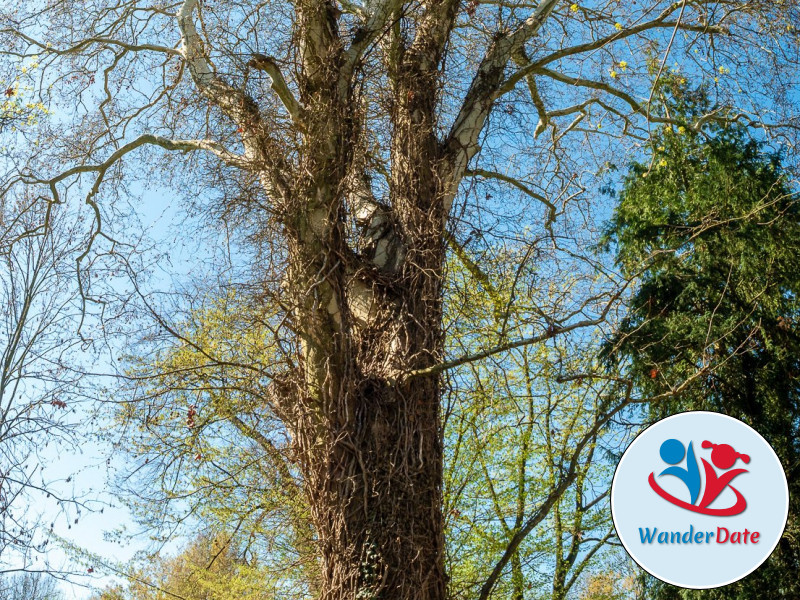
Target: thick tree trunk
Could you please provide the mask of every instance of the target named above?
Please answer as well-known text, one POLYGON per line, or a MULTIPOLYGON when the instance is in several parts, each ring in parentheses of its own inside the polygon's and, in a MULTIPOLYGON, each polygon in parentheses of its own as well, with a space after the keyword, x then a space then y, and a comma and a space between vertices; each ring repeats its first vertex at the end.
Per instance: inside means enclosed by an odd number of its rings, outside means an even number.
POLYGON ((412 376, 412 372, 432 366, 442 359, 442 279, 444 256, 444 186, 439 171, 442 151, 435 133, 437 75, 441 49, 424 47, 406 54, 392 74, 393 93, 390 202, 379 203, 364 184, 359 126, 363 117, 353 110, 359 105, 351 88, 342 84, 342 66, 345 62, 332 14, 333 4, 305 3, 299 19, 305 44, 300 88, 305 142, 299 172, 282 216, 288 240, 287 299, 293 309, 292 322, 302 341, 302 369, 282 409, 293 438, 319 546, 320 568, 319 600, 444 600, 446 593, 443 554, 442 484, 443 454, 439 412, 441 391, 438 375, 412 376), (356 244, 346 222, 354 217, 365 228, 356 244))
MULTIPOLYGON (((399 271, 391 276, 391 291, 373 288, 379 307, 371 322, 358 324, 347 307, 360 292, 345 280, 337 284, 333 275, 314 284, 318 290, 302 323, 317 323, 305 346, 304 392, 293 420, 293 432, 318 542, 321 561, 320 600, 341 600, 359 598, 402 600, 444 600, 446 593, 443 556, 442 481, 443 455, 439 411, 441 390, 438 376, 408 377, 409 372, 435 364, 440 358, 442 345, 441 306, 442 248, 416 248, 411 245, 399 271), (334 304, 341 310, 328 310, 334 304)), ((323 265, 334 260, 331 256, 305 273, 320 273, 323 265)))
POLYGON ((401 258, 392 264, 367 264, 347 247, 338 213, 324 209, 339 204, 326 198, 340 190, 333 161, 320 170, 310 170, 305 196, 323 200, 306 202, 315 212, 289 231, 297 236, 290 244, 289 288, 296 314, 295 321, 303 339, 303 376, 298 378, 292 400, 283 409, 293 436, 320 550, 320 600, 340 600, 360 598, 403 600, 444 600, 446 593, 443 557, 442 481, 443 455, 439 413, 440 395, 439 375, 409 376, 411 372, 437 364, 442 354, 441 282, 443 267, 442 216, 435 208, 438 191, 431 161, 421 160, 411 163, 405 156, 397 175, 414 181, 391 199, 394 206, 403 206, 402 218, 396 216, 392 247, 402 246, 401 258), (369 319, 352 307, 366 305, 375 306, 369 319))
MULTIPOLYGON (((435 364, 441 354, 441 253, 425 251, 428 261, 435 253, 435 263, 425 272, 422 256, 414 263, 415 252, 412 247, 402 270, 393 280, 399 292, 384 295, 374 321, 358 326, 348 310, 348 282, 336 283, 333 275, 313 283, 318 289, 301 322, 317 324, 305 343, 303 389, 289 417, 318 541, 321 571, 320 600, 340 600, 360 598, 403 600, 444 600, 447 589, 443 567, 442 475, 443 455, 439 414, 440 390, 439 376, 407 377, 408 372, 435 364), (331 305, 341 306, 341 311, 329 310, 331 305)), ((321 273, 316 264, 305 273, 321 273)))
POLYGON ((443 569, 443 537, 441 511, 442 448, 440 439, 436 381, 421 380, 394 388, 384 382, 365 378, 339 400, 338 420, 328 422, 323 439, 305 440, 315 445, 304 451, 303 468, 314 523, 317 530, 321 560, 321 598, 325 600, 364 598, 403 600, 440 600, 446 596, 443 569))
MULTIPOLYGON (((337 234, 316 248, 309 238, 296 246, 295 304, 299 307, 298 322, 304 328, 303 377, 297 388, 303 391, 293 407, 287 407, 288 421, 292 430, 318 541, 321 561, 321 600, 365 598, 401 600, 443 600, 446 595, 443 555, 442 482, 443 456, 439 411, 441 390, 438 375, 408 376, 410 372, 432 366, 442 359, 441 283, 443 259, 440 216, 429 208, 438 190, 433 189, 425 200, 428 210, 419 209, 420 199, 392 199, 406 205, 403 259, 392 272, 374 266, 370 286, 352 284, 357 278, 350 268, 336 266, 347 252, 337 234), (376 304, 374 316, 366 321, 355 318, 351 305, 376 304)), ((415 172, 415 177, 434 182, 432 174, 415 172)))

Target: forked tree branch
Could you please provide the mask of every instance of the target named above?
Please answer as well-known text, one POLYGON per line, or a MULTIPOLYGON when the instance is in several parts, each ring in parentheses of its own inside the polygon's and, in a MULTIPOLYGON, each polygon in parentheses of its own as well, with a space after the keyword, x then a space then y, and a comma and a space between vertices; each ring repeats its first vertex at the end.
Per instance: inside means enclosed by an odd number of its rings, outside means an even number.
POLYGON ((444 145, 450 155, 449 170, 445 175, 449 188, 446 192, 444 214, 448 214, 460 182, 471 159, 478 152, 478 139, 488 116, 498 95, 498 91, 503 82, 505 69, 515 52, 532 36, 541 28, 557 4, 559 0, 542 0, 531 16, 512 32, 496 39, 488 49, 482 60, 466 94, 458 114, 451 128, 444 145))
POLYGON ((294 122, 301 127, 303 120, 303 107, 294 96, 277 64, 273 58, 260 54, 255 54, 253 58, 248 62, 248 66, 267 73, 271 80, 271 87, 281 101, 294 122))
POLYGON ((551 201, 541 194, 534 191, 528 186, 524 184, 516 178, 493 171, 478 168, 465 171, 465 176, 476 176, 491 179, 495 179, 509 184, 531 197, 545 205, 548 211, 548 215, 545 222, 545 228, 550 229, 555 221, 557 216, 557 208, 551 201))
POLYGON ((345 54, 346 60, 342 75, 348 82, 354 71, 357 64, 369 46, 374 43, 377 39, 390 25, 392 17, 403 5, 404 0, 376 0, 370 14, 367 15, 364 24, 358 28, 350 45, 345 54))

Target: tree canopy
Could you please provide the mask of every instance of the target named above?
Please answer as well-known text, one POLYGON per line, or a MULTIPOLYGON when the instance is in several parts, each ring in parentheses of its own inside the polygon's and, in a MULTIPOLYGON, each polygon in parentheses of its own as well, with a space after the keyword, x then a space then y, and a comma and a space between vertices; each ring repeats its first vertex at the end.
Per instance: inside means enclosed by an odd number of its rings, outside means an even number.
MULTIPOLYGON (((449 504, 459 469, 484 479, 488 495, 465 479, 481 521, 450 532, 455 539, 484 548, 480 562, 457 565, 474 580, 461 587, 483 598, 529 593, 521 578, 539 548, 552 548, 553 595, 563 597, 591 547, 579 537, 606 526, 590 509, 603 492, 586 485, 598 448, 613 456, 602 440, 631 404, 674 399, 711 375, 702 359, 649 367, 650 378, 605 373, 593 351, 623 323, 617 351, 630 341, 624 301, 641 299, 636 279, 652 262, 629 204, 618 211, 620 246, 632 242, 620 269, 594 251, 612 207, 597 191, 617 178, 616 165, 654 150, 659 157, 638 178, 664 184, 639 196, 657 214, 663 206, 648 194, 671 190, 679 212, 687 194, 669 180, 663 161, 686 161, 713 194, 770 183, 768 164, 719 131, 742 132, 794 150, 798 128, 798 13, 794 1, 573 2, 510 0, 295 0, 37 0, 0 7, 0 40, 7 70, 37 62, 31 110, 50 113, 8 133, 0 185, 4 204, 28 197, 44 215, 57 210, 71 243, 61 259, 74 273, 71 341, 105 355, 104 372, 122 383, 111 392, 100 377, 98 414, 118 448, 130 448, 129 472, 157 480, 139 514, 170 525, 183 522, 199 508, 228 527, 244 521, 256 538, 272 517, 288 523, 282 539, 292 550, 270 554, 305 594, 325 599, 442 600, 449 595, 448 518, 467 511, 449 504), (177 232, 143 231, 155 207, 185 216, 177 232), (665 84, 676 97, 700 86, 706 99, 687 110, 659 100, 665 84), (719 139, 719 158, 702 158, 706 149, 674 146, 710 134, 719 139), (182 518, 150 510, 159 497, 186 510, 182 518), (474 441, 447 477, 444 466, 467 437, 474 441), (505 424, 514 423, 521 450, 497 439, 505 424), (552 525, 554 536, 542 541, 531 535, 542 524, 552 525), (515 472, 515 486, 498 485, 497 474, 515 472), (699 176, 706 167, 719 173, 719 184, 699 176), (545 450, 540 466, 525 449, 545 450), (225 506, 225 491, 236 491, 234 506, 225 506)), ((715 310, 705 307, 706 329, 720 325, 715 310)), ((651 327, 687 328, 678 318, 651 327)), ((696 269, 716 266, 701 253, 696 269)), ((609 573, 594 572, 595 592, 609 573)), ((713 206, 700 210, 713 222, 713 206)))
MULTIPOLYGON (((763 594, 787 598, 795 596, 800 549, 797 543, 797 475, 800 434, 798 318, 800 282, 795 264, 800 251, 800 210, 798 189, 782 166, 781 153, 771 152, 749 137, 741 127, 727 125, 696 132, 666 129, 652 139, 650 162, 633 164, 624 182, 617 207, 607 229, 607 243, 624 269, 637 272, 640 281, 616 338, 606 349, 615 366, 630 375, 647 395, 656 396, 682 385, 692 373, 702 372, 689 386, 661 402, 649 406, 653 420, 683 410, 713 410, 739 418, 761 433, 774 449, 783 464, 790 487, 790 512, 786 530, 778 548, 765 565, 748 578, 716 591, 697 592, 656 585, 653 597, 756 598, 763 594)), ((690 119, 708 102, 705 92, 679 88, 679 98, 669 97, 675 113, 690 119)))

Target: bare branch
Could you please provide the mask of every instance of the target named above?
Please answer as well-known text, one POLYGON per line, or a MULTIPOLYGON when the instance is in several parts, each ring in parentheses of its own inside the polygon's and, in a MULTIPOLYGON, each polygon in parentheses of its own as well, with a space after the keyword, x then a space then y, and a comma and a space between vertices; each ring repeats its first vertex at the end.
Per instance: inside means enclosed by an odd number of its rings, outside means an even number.
POLYGON ((499 89, 503 81, 505 68, 515 52, 532 36, 540 29, 557 4, 557 0, 542 0, 532 15, 527 19, 514 31, 495 40, 484 55, 445 142, 445 146, 450 154, 449 172, 445 175, 450 189, 445 199, 445 214, 449 213, 458 186, 470 160, 478 151, 477 143, 480 133, 498 95, 499 89))
MULTIPOLYGON (((105 174, 111 167, 129 153, 145 145, 154 145, 172 151, 209 151, 231 166, 244 167, 252 166, 252 162, 245 157, 231 152, 218 143, 211 140, 174 140, 150 134, 144 134, 119 148, 101 163, 93 165, 89 164, 76 166, 46 180, 29 177, 23 179, 28 183, 39 183, 48 184, 54 191, 55 185, 68 178, 79 174, 93 172, 98 173, 98 180, 93 187, 97 188, 105 174)), ((56 191, 53 197, 58 200, 59 196, 56 191)))
POLYGON ((176 48, 154 44, 141 44, 129 43, 118 39, 101 36, 94 36, 86 38, 75 44, 66 48, 59 49, 50 44, 44 43, 18 30, 5 28, 0 31, 0 35, 12 35, 24 40, 37 49, 37 53, 49 54, 62 56, 79 54, 93 45, 118 47, 128 51, 148 51, 161 53, 174 56, 181 56, 181 52, 176 48))
POLYGON ((283 104, 295 123, 301 125, 303 121, 303 108, 289 88, 284 77, 275 61, 270 57, 261 54, 257 54, 248 62, 248 66, 267 73, 271 80, 271 87, 283 104))
POLYGON ((523 192, 546 206, 548 210, 548 216, 544 224, 545 228, 550 229, 555 221, 557 214, 557 208, 551 201, 544 196, 535 192, 528 186, 513 177, 496 172, 484 169, 472 169, 465 172, 465 176, 476 176, 498 180, 509 184, 523 192))
POLYGON ((507 78, 500 90, 500 94, 504 94, 514 88, 520 80, 548 64, 562 59, 596 50, 613 43, 649 30, 658 28, 699 32, 725 34, 727 30, 721 27, 705 25, 701 26, 683 23, 679 21, 667 21, 666 18, 673 12, 681 7, 681 3, 675 3, 660 14, 657 18, 619 31, 611 35, 599 38, 586 43, 561 49, 525 66, 507 78))

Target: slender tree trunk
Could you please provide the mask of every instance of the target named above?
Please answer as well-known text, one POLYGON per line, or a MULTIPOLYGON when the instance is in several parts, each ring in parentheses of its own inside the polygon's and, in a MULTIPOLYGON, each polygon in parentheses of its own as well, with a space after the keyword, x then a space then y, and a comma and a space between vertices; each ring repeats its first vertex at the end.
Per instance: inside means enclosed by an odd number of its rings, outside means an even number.
POLYGON ((524 600, 524 578, 519 553, 517 552, 511 557, 511 566, 512 600, 524 600))

